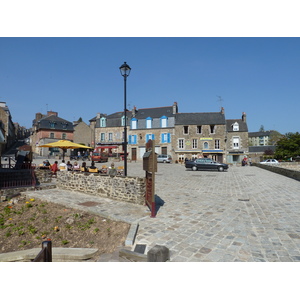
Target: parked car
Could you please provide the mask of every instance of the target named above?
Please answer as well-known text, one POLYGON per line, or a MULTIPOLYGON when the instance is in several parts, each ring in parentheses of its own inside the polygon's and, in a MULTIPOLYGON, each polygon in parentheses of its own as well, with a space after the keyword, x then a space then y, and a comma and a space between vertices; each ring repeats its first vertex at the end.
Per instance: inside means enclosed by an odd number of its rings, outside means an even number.
POLYGON ((200 158, 193 161, 189 160, 185 162, 185 167, 188 168, 192 169, 193 171, 200 170, 214 170, 223 171, 228 169, 228 164, 220 163, 221 162, 216 162, 211 159, 207 158, 200 158))
POLYGON ((259 163, 261 164, 279 164, 279 162, 275 159, 268 159, 266 160, 259 163))
POLYGON ((159 163, 170 163, 172 162, 172 158, 171 155, 161 154, 159 156, 158 154, 157 161, 159 163))

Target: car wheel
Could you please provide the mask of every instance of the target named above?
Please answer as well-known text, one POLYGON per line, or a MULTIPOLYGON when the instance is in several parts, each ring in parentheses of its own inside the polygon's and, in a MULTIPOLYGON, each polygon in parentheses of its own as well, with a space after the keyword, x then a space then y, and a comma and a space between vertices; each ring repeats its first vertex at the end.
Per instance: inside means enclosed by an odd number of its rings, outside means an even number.
POLYGON ((195 166, 193 166, 192 169, 193 171, 197 171, 197 167, 195 166))
POLYGON ((163 162, 164 163, 166 163, 165 159, 163 162))
POLYGON ((224 167, 222 166, 221 165, 218 169, 218 171, 224 171, 224 167))

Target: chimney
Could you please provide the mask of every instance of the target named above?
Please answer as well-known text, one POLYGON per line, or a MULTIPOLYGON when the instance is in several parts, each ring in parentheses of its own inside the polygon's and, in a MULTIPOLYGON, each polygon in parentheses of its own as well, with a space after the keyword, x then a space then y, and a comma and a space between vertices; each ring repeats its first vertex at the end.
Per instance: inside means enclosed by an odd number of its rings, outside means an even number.
POLYGON ((245 124, 246 122, 246 114, 244 111, 242 114, 242 120, 245 124))
POLYGON ((223 114, 224 116, 225 110, 224 112, 224 107, 221 107, 221 114, 223 114))
POLYGON ((53 115, 57 117, 58 117, 58 113, 56 112, 51 111, 47 111, 47 116, 49 116, 53 115))
POLYGON ((36 113, 36 118, 35 119, 37 123, 43 116, 42 113, 36 113))
POLYGON ((134 106, 132 110, 132 117, 135 117, 135 115, 137 111, 136 106, 134 106))
POLYGON ((173 107, 173 114, 177 114, 178 113, 178 109, 177 102, 174 102, 173 107))
POLYGON ((100 119, 101 113, 97 113, 96 119, 100 119))

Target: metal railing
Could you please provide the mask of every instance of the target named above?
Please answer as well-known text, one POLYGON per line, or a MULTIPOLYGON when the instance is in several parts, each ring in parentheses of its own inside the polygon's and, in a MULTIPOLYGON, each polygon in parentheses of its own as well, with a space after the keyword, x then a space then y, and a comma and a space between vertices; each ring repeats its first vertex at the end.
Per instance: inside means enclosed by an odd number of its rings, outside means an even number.
POLYGON ((36 178, 34 170, 36 168, 35 164, 23 164, 20 169, 16 169, 15 170, 14 165, 8 164, 3 164, 1 165, 0 174, 0 188, 5 189, 20 187, 24 187, 35 186, 36 184, 36 178))
POLYGON ((42 243, 42 249, 39 253, 35 258, 33 261, 34 262, 52 262, 52 242, 51 240, 47 240, 42 243))

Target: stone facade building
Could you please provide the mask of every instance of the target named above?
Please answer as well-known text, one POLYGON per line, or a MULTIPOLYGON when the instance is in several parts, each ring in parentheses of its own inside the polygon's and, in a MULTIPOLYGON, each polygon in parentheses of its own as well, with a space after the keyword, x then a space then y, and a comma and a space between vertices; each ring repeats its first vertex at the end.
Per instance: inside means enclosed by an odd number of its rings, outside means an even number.
MULTIPOLYGON (((220 162, 228 162, 232 163, 239 162, 242 156, 248 152, 248 131, 246 121, 246 114, 243 114, 242 119, 226 120, 223 107, 220 112, 194 113, 179 113, 177 102, 174 102, 172 106, 138 109, 135 107, 126 113, 127 119, 127 143, 128 159, 133 160, 142 160, 144 154, 146 150, 145 146, 149 139, 153 140, 155 144, 155 152, 158 154, 170 154, 174 161, 182 161, 187 158, 191 159, 199 157, 208 157, 220 162)), ((94 127, 95 146, 100 146, 104 152, 108 152, 113 156, 118 154, 123 155, 124 129, 124 112, 117 112, 110 115, 102 114, 98 113, 96 117, 90 120, 90 127, 94 127)))
MULTIPOLYGON (((128 158, 132 160, 141 160, 145 152, 145 145, 150 138, 155 141, 156 148, 156 153, 166 154, 171 152, 172 148, 172 135, 174 135, 175 116, 178 111, 177 103, 175 102, 172 106, 138 109, 135 107, 126 113, 127 121, 126 120, 128 139, 127 137, 128 144, 127 148, 128 154, 128 158)), ((110 115, 98 114, 97 117, 95 127, 95 145, 97 145, 109 152, 122 154, 124 152, 122 143, 124 142, 124 112, 118 112, 110 115), (112 149, 113 146, 117 146, 117 148, 112 149)))
POLYGON ((43 156, 57 154, 61 151, 59 149, 47 148, 39 147, 39 146, 50 143, 55 142, 59 140, 68 140, 73 141, 73 134, 74 130, 72 122, 66 120, 58 117, 58 112, 48 111, 46 116, 40 113, 36 113, 36 117, 33 121, 33 129, 32 134, 30 137, 30 145, 31 143, 33 153, 43 156))
POLYGON ((0 102, 0 119, 3 128, 1 130, 2 134, 4 134, 4 138, 2 142, 3 146, 3 149, 7 149, 11 147, 16 140, 16 133, 14 124, 12 120, 12 116, 11 115, 8 107, 5 102, 0 102))
POLYGON ((179 161, 183 161, 185 159, 193 159, 201 157, 208 157, 220 162, 224 162, 226 145, 225 142, 226 130, 224 110, 222 108, 221 112, 199 113, 177 113, 175 121, 175 134, 172 142, 173 158, 179 161))
POLYGON ((230 119, 226 120, 227 142, 227 163, 241 163, 244 157, 249 155, 248 138, 248 129, 246 121, 246 114, 243 112, 241 119, 230 119))
POLYGON ((92 129, 83 121, 79 122, 73 122, 74 129, 73 138, 73 142, 87 146, 91 146, 92 144, 93 138, 92 129))

